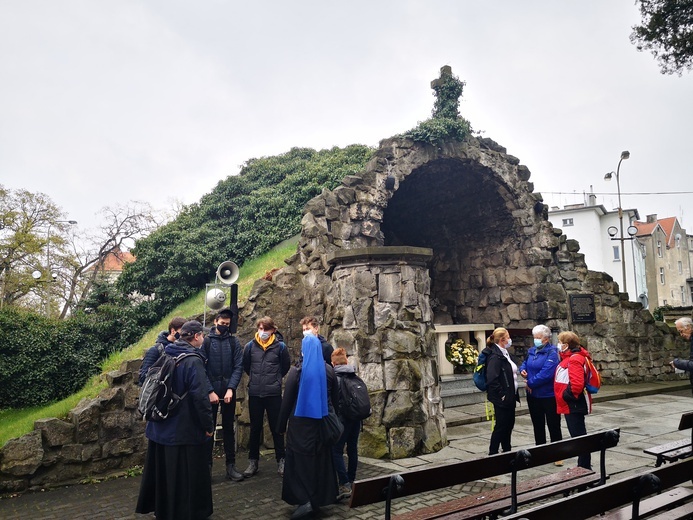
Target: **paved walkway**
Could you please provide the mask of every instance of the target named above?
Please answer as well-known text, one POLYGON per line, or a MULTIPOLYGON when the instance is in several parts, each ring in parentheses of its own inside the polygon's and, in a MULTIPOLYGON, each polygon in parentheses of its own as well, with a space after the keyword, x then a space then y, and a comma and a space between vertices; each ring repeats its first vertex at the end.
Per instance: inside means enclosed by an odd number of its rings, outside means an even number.
MULTIPOLYGON (((687 382, 603 387, 597 395, 594 412, 587 420, 588 432, 603 428, 621 427, 621 441, 617 447, 608 451, 607 470, 614 479, 654 466, 654 459, 641 453, 645 447, 682 438, 685 434, 676 431, 681 413, 693 410, 693 398, 687 382)), ((34 492, 0 500, 0 520, 23 519, 131 519, 138 520, 154 518, 153 515, 138 515, 133 513, 140 482, 139 477, 113 479, 94 484, 75 485, 42 492, 34 492)), ((235 483, 224 479, 222 463, 215 464, 213 477, 214 519, 263 519, 288 518, 294 508, 280 501, 281 481, 276 472, 276 464, 264 453, 258 475, 243 482, 235 483)), ((362 458, 359 468, 358 478, 394 473, 431 464, 440 464, 480 457, 487 453, 491 425, 483 421, 485 413, 483 403, 447 410, 449 445, 438 453, 394 461, 384 461, 362 458)), ((464 494, 477 492, 508 482, 508 476, 496 478, 397 500, 393 503, 393 513, 402 512, 456 498, 464 494)), ((322 509, 320 518, 329 519, 357 518, 362 519, 383 518, 384 504, 378 504, 350 510, 346 504, 336 504, 322 509)), ((524 404, 519 410, 513 437, 514 448, 533 445, 532 427, 524 404)), ((532 476, 561 470, 551 465, 530 470, 532 476)), ((244 452, 239 454, 238 466, 245 468, 247 457, 244 452)), ((566 461, 567 467, 575 461, 566 461)), ((568 436, 564 425, 564 437, 568 436)))

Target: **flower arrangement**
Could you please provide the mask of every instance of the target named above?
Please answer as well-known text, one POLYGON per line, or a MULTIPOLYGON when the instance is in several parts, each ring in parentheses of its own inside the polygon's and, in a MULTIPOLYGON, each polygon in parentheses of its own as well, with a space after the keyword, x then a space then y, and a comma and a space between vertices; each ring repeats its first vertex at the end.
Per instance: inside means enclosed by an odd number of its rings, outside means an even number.
POLYGON ((478 354, 476 348, 461 339, 457 339, 448 346, 446 348, 446 357, 448 361, 456 367, 460 367, 466 371, 473 371, 477 364, 478 354))

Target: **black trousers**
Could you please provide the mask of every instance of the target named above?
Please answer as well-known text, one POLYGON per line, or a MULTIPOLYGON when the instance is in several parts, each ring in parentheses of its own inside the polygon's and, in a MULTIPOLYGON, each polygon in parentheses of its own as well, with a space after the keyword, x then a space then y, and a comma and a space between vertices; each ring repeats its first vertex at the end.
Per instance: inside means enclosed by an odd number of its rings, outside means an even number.
POLYGON ((491 436, 489 451, 489 455, 498 454, 500 445, 503 452, 511 451, 511 436, 515 421, 515 407, 502 407, 494 405, 495 422, 495 426, 491 436))
MULTIPOLYGON (((224 448, 226 465, 235 464, 235 437, 234 424, 236 404, 236 394, 234 390, 234 395, 230 403, 226 404, 223 400, 223 396, 221 394, 219 403, 212 405, 212 414, 215 427, 217 423, 217 412, 221 409, 222 438, 224 448)), ((211 438, 208 442, 208 451, 209 465, 212 466, 214 441, 211 438)))
POLYGON ((259 397, 249 396, 248 401, 250 424, 249 453, 249 459, 255 460, 259 460, 259 454, 260 442, 262 435, 264 415, 266 410, 270 430, 273 438, 276 461, 285 458, 284 436, 277 432, 277 428, 282 399, 282 396, 277 396, 259 397))
MULTIPOLYGON (((586 435, 585 414, 576 413, 573 413, 565 415, 566 424, 568 428, 571 438, 577 437, 582 435, 586 435)), ((591 453, 587 453, 578 456, 578 466, 588 469, 592 469, 591 464, 591 453)))
POLYGON ((561 423, 560 416, 556 411, 556 402, 555 397, 541 398, 534 398, 528 393, 526 398, 533 427, 535 442, 537 445, 546 444, 546 430, 545 426, 548 427, 551 442, 562 441, 561 423))

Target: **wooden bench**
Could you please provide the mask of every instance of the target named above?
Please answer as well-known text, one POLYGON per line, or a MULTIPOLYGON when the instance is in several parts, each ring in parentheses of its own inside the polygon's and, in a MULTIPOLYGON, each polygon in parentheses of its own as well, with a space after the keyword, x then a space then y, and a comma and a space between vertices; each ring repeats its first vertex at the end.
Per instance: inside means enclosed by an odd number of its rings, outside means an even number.
POLYGON ((693 457, 663 467, 654 469, 589 490, 508 516, 506 519, 545 520, 583 520, 594 517, 603 520, 651 519, 671 519, 690 518, 693 510, 693 487, 676 487, 693 479, 693 457), (654 493, 658 494, 646 498, 654 493))
POLYGON ((397 498, 511 473, 511 484, 478 495, 465 497, 456 500, 422 508, 397 516, 397 520, 445 518, 471 518, 484 515, 493 516, 504 511, 516 512, 517 506, 559 494, 566 494, 575 489, 584 489, 589 486, 606 483, 605 451, 618 443, 620 432, 616 430, 605 430, 558 442, 457 463, 409 471, 394 475, 370 478, 354 482, 350 502, 352 508, 385 500, 385 519, 390 520, 391 500, 397 498), (541 466, 587 453, 600 452, 600 474, 581 468, 572 468, 518 483, 517 475, 520 470, 541 466))
POLYGON ((693 437, 693 412, 689 412, 682 415, 679 425, 678 430, 682 430, 691 429, 691 438, 684 439, 645 449, 644 453, 657 456, 655 467, 659 467, 665 462, 673 462, 693 455, 692 445, 693 437))

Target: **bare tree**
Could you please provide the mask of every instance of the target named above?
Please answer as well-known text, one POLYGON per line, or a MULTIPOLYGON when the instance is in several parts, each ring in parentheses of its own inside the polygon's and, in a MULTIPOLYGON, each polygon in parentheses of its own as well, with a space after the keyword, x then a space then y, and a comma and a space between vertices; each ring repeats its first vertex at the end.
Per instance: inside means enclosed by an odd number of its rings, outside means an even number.
POLYGON ((60 319, 64 318, 70 310, 75 308, 88 294, 98 276, 103 273, 105 263, 109 255, 116 254, 134 245, 134 241, 148 234, 158 226, 152 210, 148 204, 139 202, 132 202, 124 206, 106 207, 101 212, 105 223, 99 227, 98 232, 81 240, 74 236, 70 244, 71 250, 69 254, 65 255, 62 273, 65 279, 65 291, 60 319))

